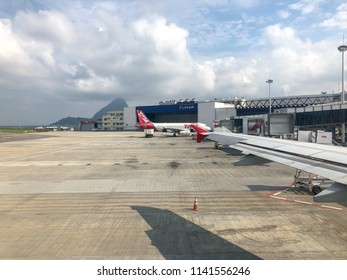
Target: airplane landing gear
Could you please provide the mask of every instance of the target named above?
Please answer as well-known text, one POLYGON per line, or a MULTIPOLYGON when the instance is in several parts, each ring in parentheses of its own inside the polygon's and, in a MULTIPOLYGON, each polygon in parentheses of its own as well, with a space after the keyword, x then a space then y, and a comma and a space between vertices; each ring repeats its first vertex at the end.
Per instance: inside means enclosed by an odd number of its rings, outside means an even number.
POLYGON ((215 143, 214 141, 214 148, 217 149, 223 149, 223 144, 220 142, 216 141, 215 143))
POLYGON ((318 185, 314 185, 313 187, 312 185, 311 192, 315 195, 321 192, 322 190, 322 188, 318 185))
POLYGON ((320 182, 324 183, 326 179, 317 179, 319 178, 315 175, 309 174, 308 179, 305 180, 305 178, 299 178, 299 177, 301 174, 301 170, 297 170, 295 175, 294 176, 294 180, 293 185, 295 186, 304 187, 308 187, 311 192, 315 195, 316 195, 322 191, 322 189, 318 182, 316 181, 322 181, 320 182))

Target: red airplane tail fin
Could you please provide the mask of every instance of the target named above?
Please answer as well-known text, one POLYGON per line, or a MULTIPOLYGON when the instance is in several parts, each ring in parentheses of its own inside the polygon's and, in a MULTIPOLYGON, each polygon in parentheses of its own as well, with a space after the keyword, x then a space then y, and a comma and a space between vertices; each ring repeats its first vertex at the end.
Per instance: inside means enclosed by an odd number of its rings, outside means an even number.
POLYGON ((196 139, 198 143, 199 143, 205 139, 209 134, 209 131, 204 129, 201 127, 195 124, 190 124, 189 126, 196 131, 197 135, 197 139, 196 139))
POLYGON ((143 110, 137 110, 136 112, 138 117, 139 123, 140 124, 136 126, 142 128, 144 129, 149 128, 154 129, 154 125, 153 124, 142 111, 143 110))
POLYGON ((136 110, 139 121, 140 124, 146 124, 151 122, 149 120, 146 116, 141 110, 137 110, 137 112, 136 110))

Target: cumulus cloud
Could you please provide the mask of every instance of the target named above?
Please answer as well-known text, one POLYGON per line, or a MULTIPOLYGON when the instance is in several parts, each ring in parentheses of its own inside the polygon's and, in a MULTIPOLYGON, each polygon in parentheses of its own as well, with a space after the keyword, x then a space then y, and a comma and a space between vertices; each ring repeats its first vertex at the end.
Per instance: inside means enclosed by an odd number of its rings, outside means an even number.
MULTIPOLYGON (((120 95, 130 101, 137 101, 140 96, 144 99, 154 102, 161 98, 173 98, 181 93, 189 91, 192 79, 203 80, 201 90, 210 89, 212 84, 199 77, 198 73, 205 77, 207 72, 203 66, 199 67, 192 62, 186 43, 188 32, 172 23, 168 23, 164 17, 155 16, 145 17, 133 22, 127 22, 119 17, 103 10, 99 10, 100 17, 91 24, 86 25, 74 23, 61 13, 54 11, 18 12, 13 20, 3 19, 0 23, 0 35, 3 43, 0 47, 0 72, 2 76, 1 84, 2 88, 7 88, 7 96, 10 95, 13 102, 18 104, 23 103, 22 96, 31 95, 30 100, 47 100, 47 95, 57 102, 69 101, 75 102, 84 98, 88 101, 110 100, 120 95)), ((4 118, 7 112, 5 108, 2 112, 4 118)), ((26 105, 29 106, 30 99, 26 99, 26 105)), ((67 102, 64 106, 73 107, 67 102)), ((85 114, 88 110, 79 110, 85 114)))
POLYGON ((324 86, 329 86, 330 88, 325 90, 334 91, 334 86, 328 78, 329 75, 337 75, 337 71, 338 53, 333 42, 326 41, 314 42, 308 39, 302 40, 294 29, 289 27, 283 27, 277 23, 276 25, 268 26, 265 30, 264 35, 270 45, 269 50, 269 55, 272 65, 268 67, 282 83, 281 88, 288 88, 291 83, 291 89, 297 94, 310 94, 313 92, 319 93, 320 91, 324 91, 324 86))
POLYGON ((38 12, 28 11, 19 11, 16 15, 14 21, 14 25, 19 28, 19 33, 29 38, 35 38, 35 40, 50 42, 56 44, 70 45, 74 40, 76 36, 73 25, 67 17, 61 13, 56 11, 45 11, 39 10, 38 12))
POLYGON ((309 40, 303 41, 298 38, 294 29, 287 27, 282 28, 280 25, 275 25, 265 28, 265 35, 272 46, 271 51, 272 60, 277 61, 277 65, 283 66, 286 64, 291 66, 289 67, 282 67, 281 72, 286 72, 286 75, 302 77, 314 76, 322 73, 323 69, 324 61, 321 60, 319 54, 316 50, 314 44, 309 40), (289 68, 290 72, 287 72, 289 68))
MULTIPOLYGON (((334 44, 323 40, 315 42, 309 39, 301 38, 293 27, 277 24, 266 25, 266 20, 261 16, 252 16, 243 12, 236 18, 217 22, 211 19, 201 20, 201 10, 198 19, 193 25, 195 34, 183 24, 170 20, 166 16, 156 12, 149 12, 144 3, 136 9, 134 2, 98 2, 91 5, 80 5, 68 10, 40 9, 18 10, 13 17, 1 18, 0 24, 0 124, 49 123, 70 115, 90 117, 98 110, 116 97, 123 97, 132 105, 156 104, 160 100, 186 98, 194 97, 201 100, 217 97, 240 96, 251 98, 266 96, 266 81, 270 72, 273 81, 274 94, 280 95, 282 90, 296 94, 310 94, 333 89, 332 80, 336 80, 338 53, 334 44), (189 46, 200 44, 202 48, 225 43, 230 35, 234 38, 232 46, 243 45, 245 49, 233 54, 210 56, 193 54, 189 46), (257 42, 250 40, 251 25, 260 25, 264 27, 252 38, 258 38, 257 42), (325 54, 331 50, 332 52, 328 59, 325 54), (328 72, 331 77, 323 82, 328 72)), ((301 1, 292 6, 291 10, 298 9, 300 5, 306 5, 306 12, 312 11, 308 1, 301 1)), ((209 7, 216 6, 221 7, 218 11, 224 14, 223 7, 230 2, 209 2, 209 7)), ((246 3, 248 9, 256 6, 260 1, 251 0, 246 3)), ((344 9, 342 4, 336 12, 335 20, 342 18, 338 13, 344 9)), ((185 0, 177 5, 188 5, 185 0)), ((287 13, 282 13, 282 17, 288 17, 287 13)))

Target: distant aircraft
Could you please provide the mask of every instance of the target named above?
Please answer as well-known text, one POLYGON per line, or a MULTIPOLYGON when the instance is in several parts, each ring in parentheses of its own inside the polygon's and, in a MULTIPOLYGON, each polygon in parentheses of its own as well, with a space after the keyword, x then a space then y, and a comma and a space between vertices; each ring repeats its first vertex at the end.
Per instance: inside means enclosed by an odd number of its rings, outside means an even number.
MULTIPOLYGON (((150 121, 147 117, 141 110, 137 110, 137 115, 140 123, 135 126, 142 129, 153 129, 157 131, 166 132, 173 132, 176 137, 176 133, 180 135, 189 135, 191 132, 191 127, 192 123, 154 123, 150 121)), ((204 129, 204 131, 211 131, 210 127, 209 127, 202 123, 194 123, 194 126, 199 127, 204 129)))
POLYGON ((289 140, 271 138, 251 135, 239 134, 228 132, 209 132, 197 126, 191 125, 197 132, 197 143, 207 138, 214 141, 218 141, 242 152, 249 159, 257 159, 258 156, 264 160, 277 162, 300 170, 326 178, 335 182, 330 186, 322 191, 319 185, 312 186, 311 191, 315 194, 314 201, 319 202, 343 202, 347 201, 347 147, 329 146, 321 144, 300 142, 289 140))

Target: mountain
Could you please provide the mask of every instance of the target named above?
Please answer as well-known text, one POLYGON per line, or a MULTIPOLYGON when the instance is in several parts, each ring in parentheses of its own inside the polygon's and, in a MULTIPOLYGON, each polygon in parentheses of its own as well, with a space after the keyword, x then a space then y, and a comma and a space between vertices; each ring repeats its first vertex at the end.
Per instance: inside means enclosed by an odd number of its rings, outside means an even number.
POLYGON ((128 105, 124 98, 116 98, 110 103, 98 111, 92 118, 74 117, 66 117, 50 125, 63 126, 78 126, 80 123, 80 121, 86 121, 91 120, 96 121, 100 119, 110 111, 117 111, 122 110, 126 107, 128 107, 128 105))
POLYGON ((100 119, 108 113, 106 112, 113 111, 117 111, 122 110, 126 107, 128 107, 128 105, 126 101, 122 98, 116 98, 110 103, 98 111, 92 118, 94 120, 100 119))
POLYGON ((54 123, 50 124, 50 126, 66 126, 70 127, 73 126, 77 126, 79 125, 81 121, 86 121, 91 119, 79 117, 66 117, 54 123))

